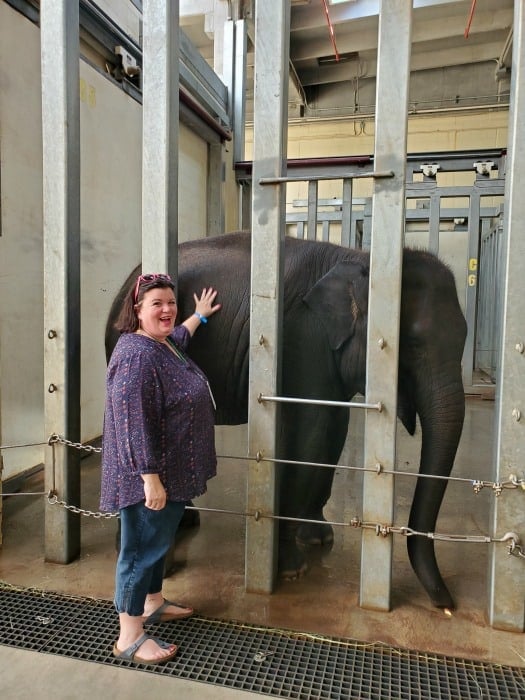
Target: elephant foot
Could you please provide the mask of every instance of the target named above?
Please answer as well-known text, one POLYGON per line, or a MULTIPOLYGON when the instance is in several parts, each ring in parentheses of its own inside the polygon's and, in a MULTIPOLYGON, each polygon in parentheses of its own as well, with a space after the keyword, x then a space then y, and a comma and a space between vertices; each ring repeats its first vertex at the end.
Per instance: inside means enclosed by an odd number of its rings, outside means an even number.
MULTIPOLYGON (((200 514, 198 510, 190 510, 186 509, 179 524, 178 529, 192 528, 200 526, 200 514)), ((186 503, 187 506, 194 506, 192 501, 186 503)))
POLYGON ((305 557, 297 548, 294 542, 288 540, 286 541, 281 541, 279 545, 279 552, 278 565, 279 577, 288 580, 296 580, 302 577, 306 572, 308 567, 305 557))
POLYGON ((299 526, 296 535, 296 541, 299 546, 306 547, 316 546, 331 547, 334 541, 334 535, 332 527, 326 523, 304 523, 299 526))

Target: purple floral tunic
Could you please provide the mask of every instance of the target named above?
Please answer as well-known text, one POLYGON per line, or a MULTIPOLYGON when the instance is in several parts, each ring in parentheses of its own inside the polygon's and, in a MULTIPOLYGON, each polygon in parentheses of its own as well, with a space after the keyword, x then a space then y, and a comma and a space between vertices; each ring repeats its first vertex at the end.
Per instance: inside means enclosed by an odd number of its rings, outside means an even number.
POLYGON ((179 352, 177 356, 164 344, 145 336, 133 333, 121 335, 112 354, 107 371, 105 412, 102 450, 101 511, 113 512, 144 500, 144 483, 140 474, 158 473, 171 501, 185 502, 206 492, 206 481, 216 474, 216 458, 214 442, 214 411, 208 383, 204 374, 184 353, 191 336, 183 325, 176 327, 170 337, 179 352))

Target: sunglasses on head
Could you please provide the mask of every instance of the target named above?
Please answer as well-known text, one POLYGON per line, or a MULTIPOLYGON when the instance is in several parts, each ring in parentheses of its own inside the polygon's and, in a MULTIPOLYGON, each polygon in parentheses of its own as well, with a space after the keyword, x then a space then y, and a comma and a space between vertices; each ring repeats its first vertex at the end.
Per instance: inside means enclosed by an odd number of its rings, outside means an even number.
POLYGON ((142 283, 147 283, 152 282, 156 280, 161 280, 172 284, 172 280, 170 275, 166 274, 158 273, 160 274, 153 273, 155 274, 142 274, 138 276, 135 288, 134 297, 135 304, 137 303, 139 288, 142 283))

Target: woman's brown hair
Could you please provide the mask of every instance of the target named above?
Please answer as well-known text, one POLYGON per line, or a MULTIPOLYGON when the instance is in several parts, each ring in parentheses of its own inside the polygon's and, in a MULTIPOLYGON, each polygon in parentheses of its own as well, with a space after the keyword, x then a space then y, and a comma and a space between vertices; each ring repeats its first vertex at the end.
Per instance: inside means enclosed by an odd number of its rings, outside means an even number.
POLYGON ((140 275, 137 279, 136 284, 131 286, 125 298, 119 314, 115 323, 115 329, 121 333, 134 333, 139 327, 139 321, 136 310, 136 307, 141 303, 146 292, 156 288, 168 288, 174 290, 174 284, 168 276, 144 275, 140 275))

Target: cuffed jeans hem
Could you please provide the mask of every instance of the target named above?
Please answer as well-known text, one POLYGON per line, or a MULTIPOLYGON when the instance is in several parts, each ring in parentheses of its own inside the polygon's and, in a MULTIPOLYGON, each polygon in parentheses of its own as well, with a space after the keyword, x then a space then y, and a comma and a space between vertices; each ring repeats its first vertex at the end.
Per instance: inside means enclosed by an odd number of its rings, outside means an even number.
POLYGON ((121 527, 121 545, 116 567, 114 604, 118 613, 126 613, 132 616, 141 616, 144 611, 144 603, 148 594, 158 593, 162 588, 165 556, 174 538, 185 508, 185 503, 169 501, 162 510, 158 511, 147 508, 143 501, 120 510, 121 527))

